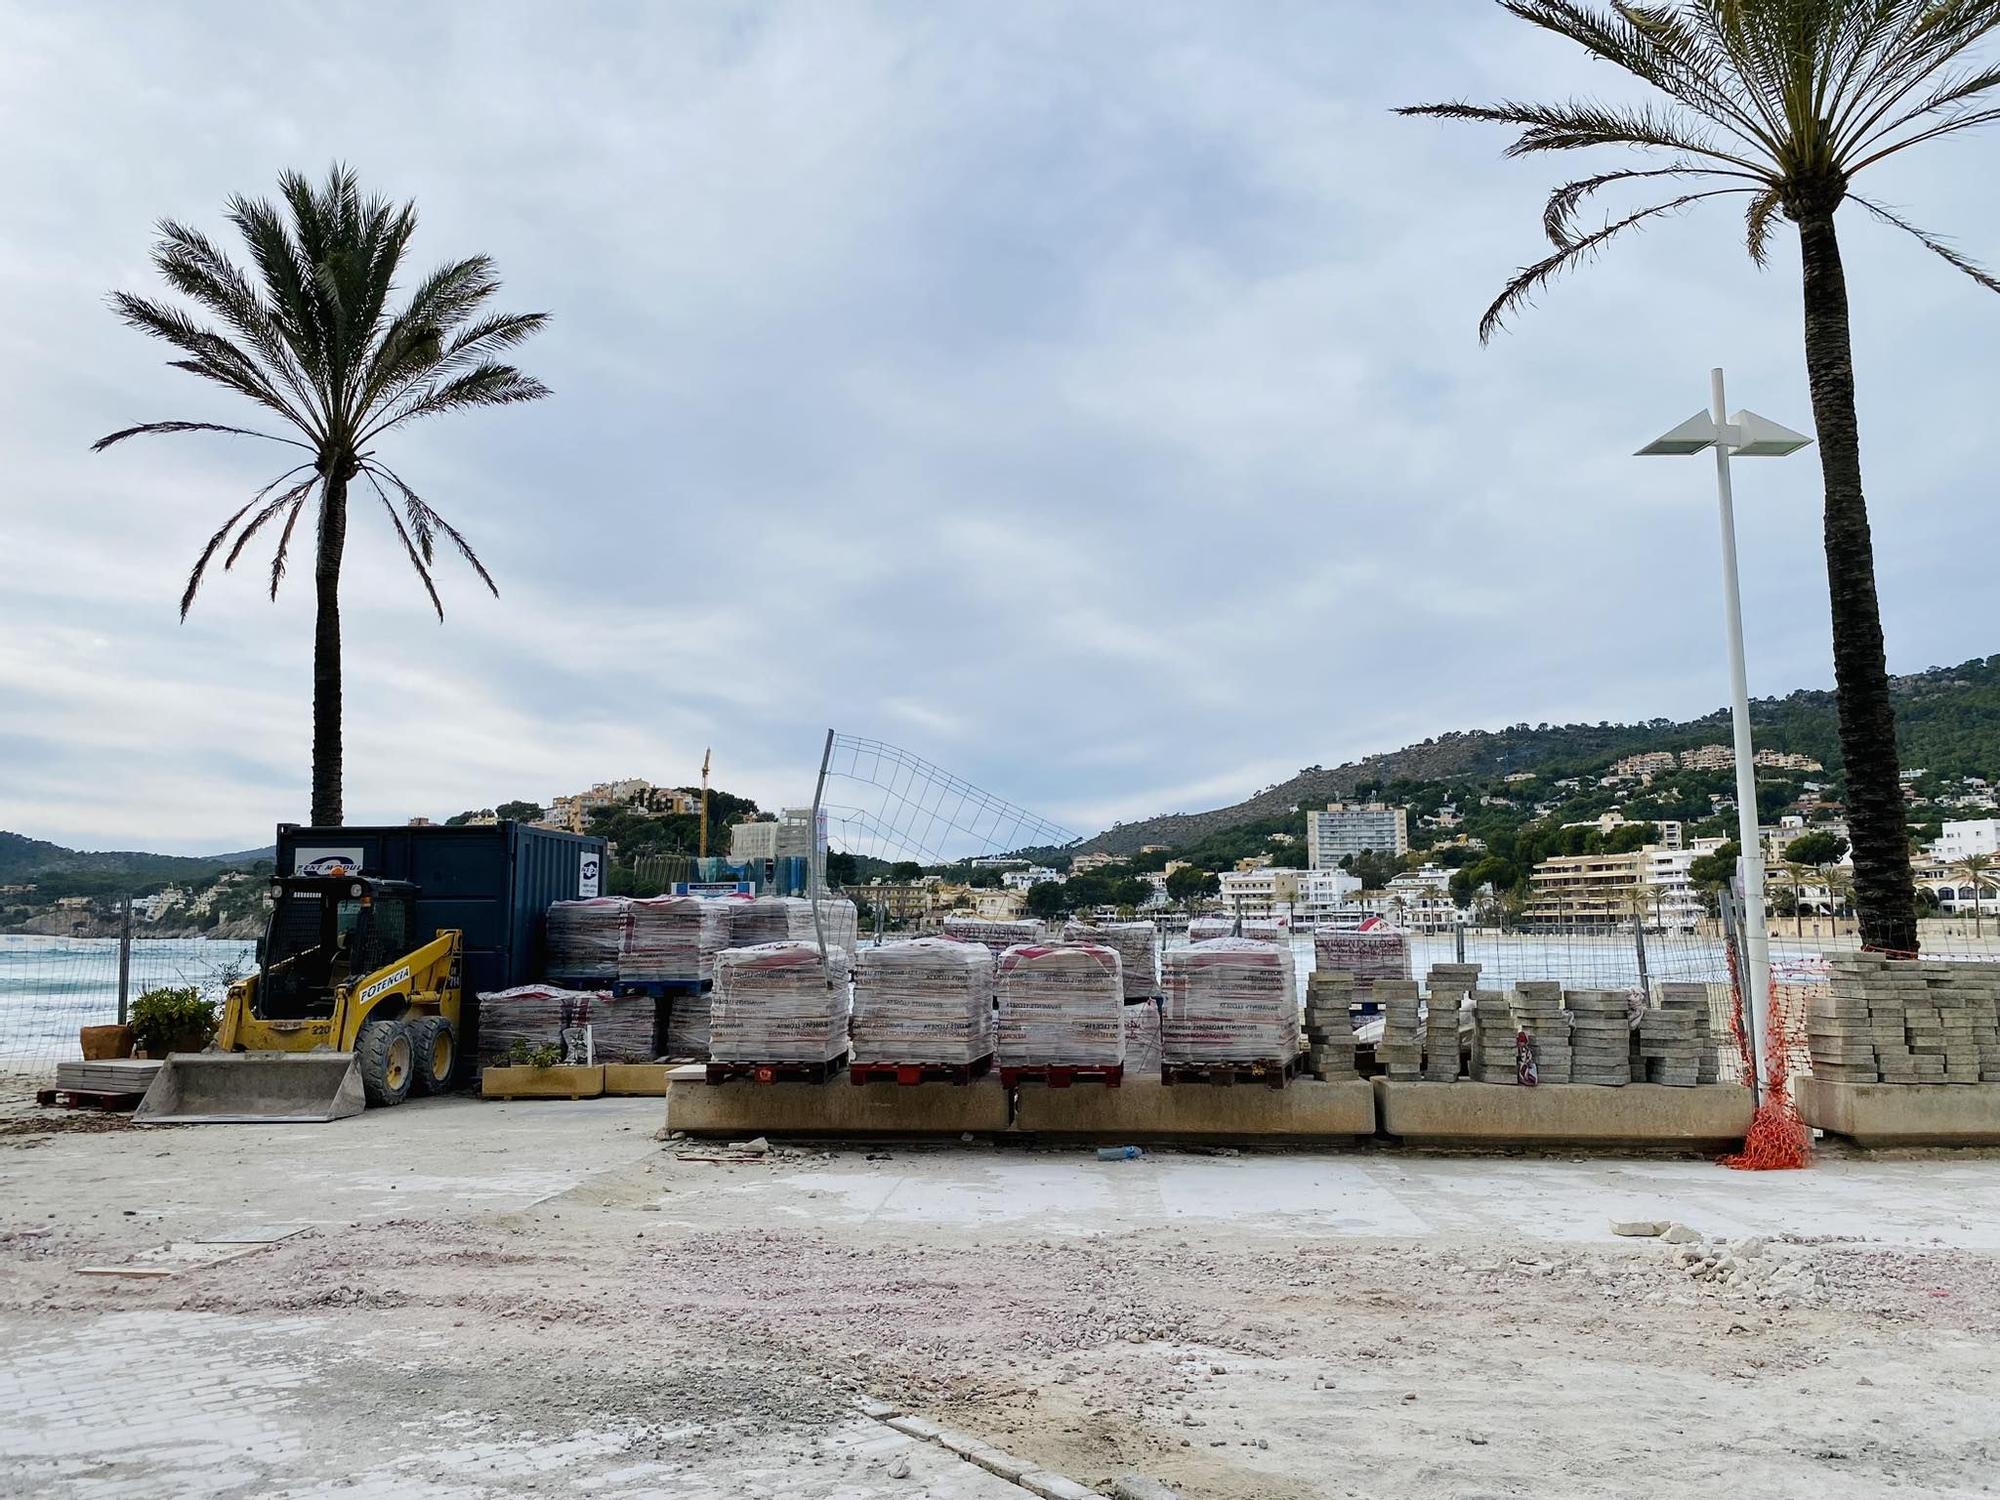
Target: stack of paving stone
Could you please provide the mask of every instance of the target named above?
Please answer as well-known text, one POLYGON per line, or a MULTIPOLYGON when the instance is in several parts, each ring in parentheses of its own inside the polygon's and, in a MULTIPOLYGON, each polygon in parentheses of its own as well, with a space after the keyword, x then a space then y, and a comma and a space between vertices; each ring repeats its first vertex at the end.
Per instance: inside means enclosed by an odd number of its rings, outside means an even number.
POLYGON ((1060 945, 1026 944, 1010 947, 999 957, 997 1063, 1004 1068, 1051 1066, 1106 1068, 1122 1064, 1124 1053, 1124 1010, 1120 959, 1114 950, 1091 944, 1060 945))
POLYGON ((2000 1083, 2000 963, 1982 962, 1951 963, 1949 981, 1963 999, 1974 1016, 1976 1041, 1981 1063, 1981 1082, 2000 1083))
POLYGON ((992 1054, 991 1016, 994 987, 993 967, 986 955, 970 945, 929 938, 864 948, 854 958, 851 1039, 856 1063, 967 1065, 992 1054))
POLYGON ((1911 965, 1922 975, 1926 986, 1925 1001, 1909 1008, 1912 1052, 1918 1052, 1916 1027, 1921 1017, 1927 1047, 1934 1036, 1942 1069, 1941 1081, 1950 1084, 1968 1084, 1980 1082, 1981 1058, 1978 1035, 1978 1020, 1960 987, 1952 982, 1953 964, 1924 960, 1911 965))
POLYGON ((1890 1081, 1914 1081, 1914 1062, 1908 1051, 1903 1026, 1903 999, 1872 982, 1874 970, 1871 966, 1835 959, 1828 993, 1814 993, 1808 1001, 1807 1034, 1810 1067, 1814 1077, 1823 1081, 1872 1083, 1883 1077, 1885 1067, 1896 1076, 1890 1081))
POLYGON ((554 902, 546 915, 546 973, 550 978, 580 989, 617 980, 624 938, 628 900, 621 897, 604 897, 554 902))
POLYGON ((1355 1037, 1351 1011, 1354 983, 1351 974, 1316 970, 1308 977, 1305 1013, 1305 1031, 1308 1044, 1308 1063, 1311 1073, 1326 1081, 1352 1080, 1358 1076, 1354 1061, 1355 1037))
POLYGON ((967 916, 947 916, 942 923, 943 936, 949 940, 986 946, 996 959, 1012 946, 1040 944, 1043 938, 1043 927, 1039 921, 999 921, 967 916))
POLYGON ((849 1009, 849 960, 844 949, 829 948, 824 969, 818 945, 806 942, 784 942, 729 949, 717 959, 710 1019, 710 1057, 719 1062, 822 1064, 844 1056, 848 1047, 849 1009))
POLYGON ((1120 955, 1124 997, 1129 1001, 1155 998, 1159 993, 1159 973, 1156 957, 1157 931, 1152 921, 1118 922, 1098 924, 1070 921, 1063 928, 1063 941, 1092 943, 1111 948, 1120 955))
POLYGON ((633 899, 626 904, 624 933, 618 964, 618 979, 627 983, 707 981, 713 977, 715 956, 733 944, 732 909, 743 903, 686 896, 633 899))
POLYGON ((1480 970, 1477 964, 1433 964, 1427 977, 1428 1005, 1423 1076, 1426 1081, 1452 1082, 1458 1080, 1461 1065, 1460 1014, 1468 995, 1477 982, 1480 970))
POLYGON ((1178 1066, 1237 1063, 1279 1063, 1288 1067, 1296 1061, 1299 1049, 1299 1008, 1294 959, 1289 945, 1226 936, 1167 951, 1163 966, 1162 1062, 1178 1066))
POLYGON ((1705 1017, 1705 1008, 1701 1013, 1685 1005, 1669 1006, 1663 1004, 1644 1011, 1635 1034, 1642 1066, 1631 1076, 1649 1083, 1679 1087, 1694 1087, 1700 1080, 1704 1043, 1700 1023, 1705 1017))
POLYGON ((1516 983, 1514 993, 1514 1013, 1518 1028, 1530 1036, 1535 1063, 1538 1084, 1566 1084, 1571 1081, 1573 1059, 1570 1015, 1565 1006, 1560 982, 1553 980, 1523 980, 1516 983))
POLYGON ((1353 978, 1356 999, 1369 1000, 1376 982, 1386 979, 1406 980, 1412 977, 1408 935, 1400 931, 1384 927, 1365 931, 1324 929, 1314 932, 1315 968, 1351 974, 1353 978))
POLYGON ((1471 996, 1473 1011, 1473 1027, 1469 1076, 1476 1081, 1494 1084, 1519 1084, 1517 1036, 1520 1029, 1505 993, 1497 990, 1474 990, 1471 996))
POLYGON ((1631 1082, 1631 1028, 1626 993, 1616 990, 1572 990, 1564 993, 1570 1014, 1572 1057, 1570 1079, 1572 1083, 1619 1087, 1631 1082))
POLYGON ((838 947, 852 954, 858 947, 858 913, 852 900, 824 896, 818 903, 818 929, 815 925, 813 901, 800 897, 760 896, 748 901, 733 900, 723 903, 730 922, 728 947, 745 947, 778 942, 816 942, 822 929, 829 949, 838 947))
POLYGON ((1383 1019, 1382 1037, 1376 1048, 1376 1057, 1390 1081, 1416 1081, 1421 1075, 1424 1049, 1418 987, 1413 979, 1377 979, 1372 986, 1372 998, 1381 1004, 1383 1019))
POLYGON ((1693 1028, 1698 1050, 1697 1085, 1716 1084, 1720 1079, 1720 1065, 1714 1038, 1709 987, 1705 982, 1686 982, 1666 981, 1659 984, 1659 1006, 1665 1010, 1684 1011, 1694 1017, 1693 1028))

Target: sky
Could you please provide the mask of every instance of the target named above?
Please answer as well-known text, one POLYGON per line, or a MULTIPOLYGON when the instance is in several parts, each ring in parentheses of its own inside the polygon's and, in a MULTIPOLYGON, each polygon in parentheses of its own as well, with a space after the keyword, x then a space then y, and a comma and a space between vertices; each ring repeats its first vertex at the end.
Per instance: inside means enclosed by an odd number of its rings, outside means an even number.
MULTIPOLYGON (((1394 105, 1456 97, 1627 96, 1618 76, 1480 0, 1013 4, 132 4, 0 2, 0 618, 0 827, 78 847, 204 852, 255 846, 308 812, 312 584, 303 550, 273 605, 261 541, 176 621, 187 569, 214 528, 276 472, 268 444, 206 435, 148 438, 92 455, 94 438, 137 421, 249 416, 108 312, 109 291, 162 292, 146 257, 161 217, 227 236, 225 200, 340 161, 421 215, 410 274, 475 251, 495 257, 505 308, 553 315, 517 358, 552 397, 403 430, 384 456, 471 539, 501 586, 497 601, 448 562, 440 626, 380 512, 354 511, 343 583, 347 820, 396 823, 633 776, 686 785, 712 746, 716 784, 772 807, 808 801, 826 729, 889 742, 1068 829, 1225 804, 1293 773, 1462 728, 1704 714, 1727 697, 1711 469, 1705 461, 1635 460, 1634 448, 1706 405, 1709 367, 1727 367, 1731 403, 1808 430, 1795 241, 1782 226, 1767 271, 1747 261, 1738 208, 1711 204, 1615 246, 1481 348, 1476 320, 1512 270, 1544 254, 1540 203, 1554 183, 1628 158, 1503 161, 1503 130, 1393 117, 1394 105)), ((1995 528, 1987 454, 2000 300, 1851 210, 1840 220, 1852 294, 1863 447, 1892 671, 1989 654, 1995 528)), ((1830 685, 1828 609, 1811 454, 1737 471, 1751 691, 1830 685)), ((1873 191, 1972 253, 2000 259, 2000 204, 1986 191, 2000 137, 1971 134, 1879 169, 1873 191)))

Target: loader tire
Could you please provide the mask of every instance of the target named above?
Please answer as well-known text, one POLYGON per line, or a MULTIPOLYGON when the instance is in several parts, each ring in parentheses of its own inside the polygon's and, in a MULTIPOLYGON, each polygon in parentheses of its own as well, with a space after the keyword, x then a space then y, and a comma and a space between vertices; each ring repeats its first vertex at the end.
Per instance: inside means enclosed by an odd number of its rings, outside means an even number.
POLYGON ((455 1030, 447 1018, 429 1015, 410 1023, 408 1027, 412 1045, 414 1077, 412 1091, 421 1096, 444 1094, 450 1090, 457 1070, 458 1046, 455 1030))
POLYGON ((399 1020, 382 1019, 365 1022, 357 1033, 355 1049, 367 1101, 370 1105, 385 1107, 400 1104, 408 1097, 415 1075, 415 1051, 410 1028, 399 1020))

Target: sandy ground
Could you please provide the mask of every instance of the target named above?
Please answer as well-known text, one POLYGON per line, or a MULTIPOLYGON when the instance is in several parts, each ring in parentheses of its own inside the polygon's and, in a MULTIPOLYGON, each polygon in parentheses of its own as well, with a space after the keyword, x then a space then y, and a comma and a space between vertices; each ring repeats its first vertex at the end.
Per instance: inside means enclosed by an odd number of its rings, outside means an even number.
POLYGON ((1750 1495, 1992 1494, 2000 1464, 2000 1157, 1944 1154, 1909 1160, 1826 1159, 1804 1174, 1738 1175, 1702 1162, 1417 1156, 1391 1151, 1217 1155, 1166 1152, 1105 1164, 1086 1151, 984 1147, 785 1149, 746 1162, 713 1145, 656 1141, 657 1100, 497 1105, 451 1099, 319 1127, 47 1128, 33 1115, 0 1121, 0 1493, 46 1496, 408 1496, 436 1500, 519 1494, 1020 1497, 1026 1491, 853 1411, 865 1391, 1108 1492, 1114 1475, 1150 1474, 1188 1497, 1750 1495), (1736 1244, 1760 1235, 1783 1292, 1761 1294, 1690 1275, 1678 1246, 1611 1235, 1612 1218, 1671 1218, 1736 1244), (80 1275, 169 1244, 296 1232, 237 1259, 147 1280, 80 1275))

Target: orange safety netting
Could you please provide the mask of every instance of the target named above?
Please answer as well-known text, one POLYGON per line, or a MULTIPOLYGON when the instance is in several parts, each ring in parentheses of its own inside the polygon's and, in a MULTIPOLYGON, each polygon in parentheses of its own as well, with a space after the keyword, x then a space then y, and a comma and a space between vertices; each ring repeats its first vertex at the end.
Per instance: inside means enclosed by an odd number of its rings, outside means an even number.
MULTIPOLYGON (((1797 1023, 1793 1006, 1782 1003, 1778 986, 1773 986, 1767 1017, 1765 1042, 1766 1072, 1762 1097, 1746 1136, 1742 1152, 1719 1159, 1722 1165, 1738 1170, 1790 1170, 1810 1165, 1810 1132, 1798 1114, 1789 1088, 1790 1054, 1797 1023)), ((1744 1022, 1744 988, 1733 943, 1726 946, 1732 991, 1731 1030, 1741 1061, 1741 1075, 1747 1084, 1756 1076, 1750 1043, 1744 1022)), ((1803 1006, 1795 1008, 1802 1017, 1803 1006)))

